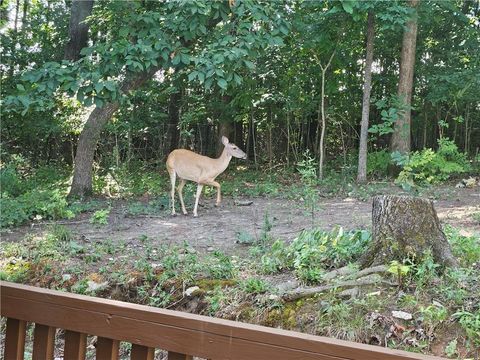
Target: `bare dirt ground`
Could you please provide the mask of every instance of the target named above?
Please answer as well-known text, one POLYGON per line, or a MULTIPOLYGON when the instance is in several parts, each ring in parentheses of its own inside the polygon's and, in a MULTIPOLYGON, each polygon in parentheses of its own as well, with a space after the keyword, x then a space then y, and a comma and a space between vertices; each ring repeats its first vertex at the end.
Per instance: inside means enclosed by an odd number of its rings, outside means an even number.
MULTIPOLYGON (((138 243, 139 239, 147 236, 151 245, 181 245, 186 242, 200 253, 216 250, 229 254, 241 254, 248 248, 237 240, 246 235, 252 239, 259 239, 264 228, 266 216, 272 227, 269 234, 277 239, 292 240, 301 230, 318 227, 328 230, 338 225, 347 230, 354 229, 368 229, 371 225, 371 200, 363 201, 352 198, 340 198, 320 199, 313 217, 302 202, 279 198, 250 198, 241 200, 253 202, 247 206, 238 206, 232 198, 225 198, 220 207, 213 207, 214 199, 203 199, 204 206, 199 208, 199 217, 195 218, 190 214, 186 216, 180 215, 172 217, 166 209, 159 214, 142 216, 128 216, 126 210, 127 204, 123 201, 113 201, 108 226, 93 226, 89 221, 91 213, 85 213, 70 221, 62 221, 58 222, 68 227, 75 236, 86 241, 101 241, 108 238, 114 242, 120 241, 130 244, 138 243)), ((442 224, 450 224, 461 230, 464 235, 480 234, 480 223, 474 219, 473 214, 480 212, 480 187, 470 189, 450 189, 446 192, 440 191, 434 195, 438 198, 434 203, 442 224)), ((20 241, 27 233, 41 235, 52 222, 41 222, 16 228, 2 234, 2 241, 20 241)))

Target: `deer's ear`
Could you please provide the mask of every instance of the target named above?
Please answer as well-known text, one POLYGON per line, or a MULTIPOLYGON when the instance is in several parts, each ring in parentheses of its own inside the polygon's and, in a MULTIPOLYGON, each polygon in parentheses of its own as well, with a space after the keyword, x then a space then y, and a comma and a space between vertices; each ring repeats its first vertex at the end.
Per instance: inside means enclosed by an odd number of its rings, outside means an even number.
POLYGON ((221 139, 224 146, 226 146, 229 142, 228 138, 224 136, 222 136, 222 139, 221 139))

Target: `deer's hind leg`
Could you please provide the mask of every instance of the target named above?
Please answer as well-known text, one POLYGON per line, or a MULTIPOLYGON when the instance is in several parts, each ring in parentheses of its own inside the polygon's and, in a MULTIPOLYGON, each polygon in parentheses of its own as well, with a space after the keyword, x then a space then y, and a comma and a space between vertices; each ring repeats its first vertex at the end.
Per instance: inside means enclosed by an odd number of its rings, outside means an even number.
POLYGON ((177 190, 179 197, 182 209, 183 214, 186 215, 187 215, 187 210, 186 210, 183 198, 183 193, 182 195, 184 184, 185 186, 186 180, 181 178, 180 177, 180 182, 177 188, 177 190))
MULTIPOLYGON (((177 214, 175 212, 175 206, 174 202, 175 198, 175 190, 176 174, 174 169, 167 167, 168 172, 169 172, 171 184, 171 193, 170 191, 171 199, 171 206, 172 210, 171 214, 173 215, 177 214)), ((183 205, 183 200, 182 203, 183 205)))

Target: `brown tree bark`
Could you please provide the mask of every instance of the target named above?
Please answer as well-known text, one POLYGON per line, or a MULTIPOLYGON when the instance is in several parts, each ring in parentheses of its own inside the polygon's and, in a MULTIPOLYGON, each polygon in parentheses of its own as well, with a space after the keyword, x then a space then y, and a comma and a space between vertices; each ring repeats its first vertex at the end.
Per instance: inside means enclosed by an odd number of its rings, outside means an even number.
POLYGON ((92 11, 94 0, 72 0, 71 11, 69 26, 69 35, 70 39, 65 48, 64 55, 64 59, 75 61, 80 59, 80 51, 87 46, 89 26, 83 22, 89 15, 90 17, 92 11))
MULTIPOLYGON (((93 163, 96 147, 102 131, 105 125, 119 108, 119 102, 112 102, 105 105, 101 108, 95 108, 89 116, 80 135, 76 151, 73 178, 71 187, 68 197, 84 197, 92 194, 92 185, 93 163)), ((152 77, 155 72, 160 69, 156 67, 148 71, 132 74, 126 78, 121 87, 121 92, 126 93, 139 87, 152 77)))
MULTIPOLYGON (((406 24, 406 28, 403 37, 400 66, 399 82, 398 87, 398 97, 402 100, 405 107, 404 111, 399 112, 399 116, 394 126, 394 131, 391 140, 391 151, 397 151, 403 154, 410 152, 411 148, 411 102, 413 83, 417 30, 417 15, 416 11, 412 18, 406 24)), ((419 4, 419 0, 410 0, 410 6, 415 10, 419 4)))
POLYGON ((435 261, 446 266, 457 267, 459 262, 453 255, 446 237, 441 228, 440 223, 432 202, 424 199, 405 196, 385 195, 374 197, 372 215, 372 242, 369 249, 360 259, 361 269, 374 265, 387 264, 393 260, 401 261, 408 257, 420 258, 427 250, 431 250, 435 261))
POLYGON ((230 114, 229 108, 229 104, 231 100, 231 96, 225 94, 222 98, 223 107, 219 115, 219 119, 218 134, 216 144, 216 152, 218 157, 222 152, 224 147, 221 140, 222 136, 227 137, 233 143, 231 136, 233 132, 233 120, 230 114))
POLYGON ((180 110, 182 95, 182 89, 177 86, 177 91, 171 94, 170 96, 168 110, 169 123, 168 124, 168 132, 170 141, 169 146, 169 152, 170 152, 178 148, 179 144, 180 133, 179 126, 180 114, 180 110))
POLYGON ((317 59, 322 72, 321 77, 321 101, 320 105, 321 119, 321 127, 320 140, 318 148, 319 158, 319 166, 318 177, 321 181, 323 178, 323 168, 325 147, 324 146, 324 142, 326 127, 325 102, 325 82, 326 72, 330 65, 335 54, 335 50, 334 50, 325 66, 317 59))
POLYGON ((367 152, 368 130, 369 121, 370 99, 372 73, 373 55, 375 31, 375 16, 372 10, 368 12, 367 29, 366 59, 362 109, 361 130, 360 134, 359 155, 358 164, 357 183, 365 183, 367 179, 367 152))

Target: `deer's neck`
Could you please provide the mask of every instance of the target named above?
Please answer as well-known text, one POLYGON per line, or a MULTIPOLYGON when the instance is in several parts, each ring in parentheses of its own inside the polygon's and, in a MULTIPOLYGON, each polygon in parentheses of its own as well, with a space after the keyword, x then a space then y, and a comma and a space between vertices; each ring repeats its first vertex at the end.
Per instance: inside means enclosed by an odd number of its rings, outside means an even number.
POLYGON ((228 154, 228 153, 225 147, 219 158, 215 159, 218 165, 218 174, 222 173, 228 166, 232 158, 232 156, 228 154))

